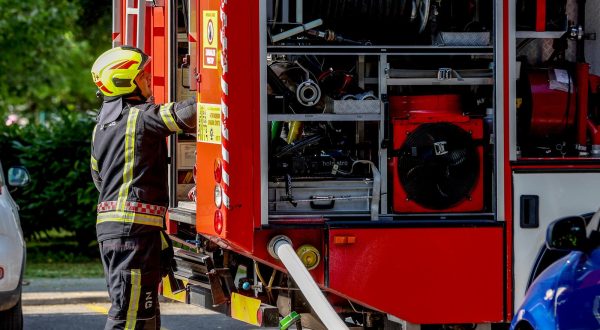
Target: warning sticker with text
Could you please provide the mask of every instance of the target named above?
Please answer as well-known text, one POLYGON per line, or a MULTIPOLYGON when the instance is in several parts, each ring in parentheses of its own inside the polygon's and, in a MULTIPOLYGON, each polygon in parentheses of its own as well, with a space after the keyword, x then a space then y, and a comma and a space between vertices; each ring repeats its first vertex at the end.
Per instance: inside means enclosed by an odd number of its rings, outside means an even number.
POLYGON ((198 103, 198 113, 197 118, 198 122, 197 127, 197 141, 200 142, 219 144, 221 143, 221 106, 218 104, 214 104, 198 103))
POLYGON ((202 48, 203 64, 203 68, 213 69, 217 69, 218 42, 218 11, 213 10, 209 11, 203 11, 203 44, 202 48))

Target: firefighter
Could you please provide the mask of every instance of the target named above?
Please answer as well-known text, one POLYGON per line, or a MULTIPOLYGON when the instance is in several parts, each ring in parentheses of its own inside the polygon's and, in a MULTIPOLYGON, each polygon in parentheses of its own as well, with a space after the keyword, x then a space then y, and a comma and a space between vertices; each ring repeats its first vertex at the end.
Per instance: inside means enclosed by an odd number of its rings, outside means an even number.
POLYGON ((105 51, 95 62, 91 71, 93 80, 104 98, 92 136, 91 165, 92 178, 100 193, 97 209, 96 231, 111 304, 105 329, 160 329, 160 315, 157 296, 159 282, 169 269, 173 254, 171 241, 164 232, 164 218, 168 204, 167 150, 166 137, 179 131, 194 132, 196 124, 196 102, 192 99, 183 102, 158 105, 153 103, 150 85, 150 75, 145 69, 151 58, 137 48, 122 46, 105 51))

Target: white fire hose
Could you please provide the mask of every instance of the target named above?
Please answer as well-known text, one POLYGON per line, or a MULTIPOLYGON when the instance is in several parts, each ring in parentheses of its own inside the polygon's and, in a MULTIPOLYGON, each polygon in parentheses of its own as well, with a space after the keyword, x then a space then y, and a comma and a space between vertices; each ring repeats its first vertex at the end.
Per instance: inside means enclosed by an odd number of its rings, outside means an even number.
POLYGON ((348 329, 348 328, 327 300, 309 273, 305 266, 297 255, 288 237, 283 235, 279 235, 272 238, 268 246, 269 253, 275 258, 281 260, 311 306, 327 329, 338 330, 348 329))

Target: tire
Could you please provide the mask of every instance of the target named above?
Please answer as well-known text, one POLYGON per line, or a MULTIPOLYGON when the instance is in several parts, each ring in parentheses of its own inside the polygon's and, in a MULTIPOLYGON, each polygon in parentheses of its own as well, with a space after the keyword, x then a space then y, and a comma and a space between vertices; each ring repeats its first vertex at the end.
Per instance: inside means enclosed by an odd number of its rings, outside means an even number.
POLYGON ((18 302, 11 308, 5 311, 0 311, 0 330, 23 330, 23 321, 22 302, 20 296, 18 302))
POLYGON ((518 323, 515 329, 518 330, 534 330, 532 326, 528 323, 525 321, 521 321, 523 322, 518 323))

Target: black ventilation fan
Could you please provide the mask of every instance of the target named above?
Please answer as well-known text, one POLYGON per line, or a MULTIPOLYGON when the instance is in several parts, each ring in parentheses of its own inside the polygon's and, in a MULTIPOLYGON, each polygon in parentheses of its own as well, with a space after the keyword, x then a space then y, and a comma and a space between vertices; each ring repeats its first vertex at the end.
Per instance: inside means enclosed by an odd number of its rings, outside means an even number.
POLYGON ((475 184, 479 173, 479 157, 475 142, 470 134, 458 126, 448 123, 430 123, 421 125, 409 135, 399 152, 397 169, 400 181, 409 199, 426 208, 437 210, 450 208, 468 197, 470 192, 475 184))

